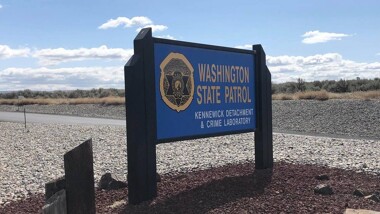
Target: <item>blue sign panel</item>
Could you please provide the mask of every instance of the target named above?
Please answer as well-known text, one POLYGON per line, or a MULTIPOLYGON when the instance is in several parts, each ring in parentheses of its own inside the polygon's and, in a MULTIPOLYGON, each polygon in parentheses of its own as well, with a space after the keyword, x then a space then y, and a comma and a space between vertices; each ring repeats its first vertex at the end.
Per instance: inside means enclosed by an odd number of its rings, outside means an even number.
POLYGON ((190 138, 193 136, 219 135, 225 133, 229 133, 251 131, 256 128, 255 96, 254 81, 254 55, 249 53, 219 50, 160 43, 154 43, 154 56, 156 97, 156 114, 157 140, 164 140, 178 138, 190 138))

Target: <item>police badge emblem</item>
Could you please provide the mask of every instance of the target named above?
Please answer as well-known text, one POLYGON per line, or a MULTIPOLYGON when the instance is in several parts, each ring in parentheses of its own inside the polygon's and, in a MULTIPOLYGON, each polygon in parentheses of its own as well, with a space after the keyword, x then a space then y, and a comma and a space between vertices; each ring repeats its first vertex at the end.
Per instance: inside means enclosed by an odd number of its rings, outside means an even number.
POLYGON ((165 104, 172 109, 178 112, 185 110, 189 106, 193 99, 194 91, 194 78, 193 76, 194 70, 191 64, 183 54, 177 53, 170 53, 162 62, 160 65, 161 72, 160 79, 160 90, 161 96, 165 104))

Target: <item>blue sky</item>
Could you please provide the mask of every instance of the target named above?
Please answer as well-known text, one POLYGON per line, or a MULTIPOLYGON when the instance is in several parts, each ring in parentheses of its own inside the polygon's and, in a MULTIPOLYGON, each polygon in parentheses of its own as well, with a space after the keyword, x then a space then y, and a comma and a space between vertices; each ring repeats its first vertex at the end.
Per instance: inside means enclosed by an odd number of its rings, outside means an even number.
POLYGON ((124 88, 123 67, 133 53, 133 40, 139 28, 150 26, 154 29, 154 36, 201 43, 249 49, 252 44, 262 44, 267 54, 267 63, 272 73, 273 82, 291 81, 300 78, 307 80, 370 78, 380 77, 380 1, 341 1, 335 0, 303 1, 299 0, 277 1, 173 1, 169 0, 151 1, 142 0, 136 1, 114 0, 73 1, 69 0, 0 0, 0 91, 29 89, 36 90, 43 90, 103 88, 124 88))

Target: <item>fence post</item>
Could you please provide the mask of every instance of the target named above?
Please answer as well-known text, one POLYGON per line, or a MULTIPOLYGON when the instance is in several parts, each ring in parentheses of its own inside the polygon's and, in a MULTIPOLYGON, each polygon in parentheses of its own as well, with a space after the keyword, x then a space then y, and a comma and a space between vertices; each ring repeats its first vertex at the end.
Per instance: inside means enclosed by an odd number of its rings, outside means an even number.
POLYGON ((25 129, 27 129, 26 122, 26 110, 24 106, 24 119, 25 129))

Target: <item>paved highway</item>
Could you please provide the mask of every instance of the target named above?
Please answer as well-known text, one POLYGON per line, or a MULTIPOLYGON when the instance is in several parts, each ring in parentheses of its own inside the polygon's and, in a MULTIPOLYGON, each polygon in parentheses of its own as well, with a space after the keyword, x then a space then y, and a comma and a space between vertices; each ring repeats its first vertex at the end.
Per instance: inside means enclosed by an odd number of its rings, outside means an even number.
MULTIPOLYGON (((26 119, 27 123, 34 123, 57 124, 82 125, 105 125, 126 126, 126 121, 124 120, 98 118, 81 117, 75 116, 56 115, 46 114, 26 113, 26 119)), ((337 134, 315 133, 305 133, 292 131, 282 130, 274 130, 274 133, 279 133, 299 135, 305 135, 312 136, 333 138, 352 139, 380 140, 375 138, 354 136, 341 135, 337 134)), ((15 122, 20 122, 24 123, 24 112, 0 112, 0 121, 15 122)))
MULTIPOLYGON (((59 124, 82 125, 107 125, 126 126, 126 121, 124 120, 97 118, 82 117, 72 116, 56 115, 46 114, 26 113, 26 119, 27 123, 36 123, 55 124, 59 124)), ((0 121, 15 122, 20 122, 24 123, 24 112, 0 112, 0 121)))

